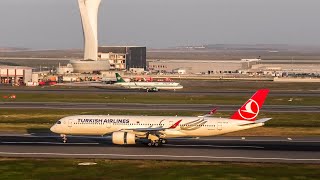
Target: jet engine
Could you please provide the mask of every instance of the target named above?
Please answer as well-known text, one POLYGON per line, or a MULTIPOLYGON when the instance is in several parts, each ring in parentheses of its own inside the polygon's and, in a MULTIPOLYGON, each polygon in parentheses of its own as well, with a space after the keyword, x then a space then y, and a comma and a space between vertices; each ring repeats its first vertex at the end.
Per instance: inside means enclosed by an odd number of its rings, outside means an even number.
POLYGON ((130 144, 136 144, 136 139, 135 134, 126 132, 113 132, 112 135, 112 142, 115 144, 121 145, 130 144))

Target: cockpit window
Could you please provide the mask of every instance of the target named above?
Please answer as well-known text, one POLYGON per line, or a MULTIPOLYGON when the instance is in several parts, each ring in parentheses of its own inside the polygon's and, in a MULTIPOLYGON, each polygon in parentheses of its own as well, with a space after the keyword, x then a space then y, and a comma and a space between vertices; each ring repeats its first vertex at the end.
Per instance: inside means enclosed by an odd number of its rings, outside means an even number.
POLYGON ((58 121, 57 124, 61 124, 61 121, 58 121))

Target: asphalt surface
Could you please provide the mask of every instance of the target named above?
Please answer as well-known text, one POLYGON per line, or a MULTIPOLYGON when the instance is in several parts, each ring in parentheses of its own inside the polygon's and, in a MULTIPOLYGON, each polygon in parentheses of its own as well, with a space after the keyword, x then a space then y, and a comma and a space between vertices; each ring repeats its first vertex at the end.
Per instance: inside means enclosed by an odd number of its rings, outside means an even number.
MULTIPOLYGON (((111 85, 104 85, 98 84, 95 86, 91 85, 92 88, 72 88, 68 89, 68 88, 63 89, 63 88, 56 89, 49 87, 43 87, 42 89, 36 88, 15 88, 4 86, 6 87, 0 87, 0 91, 3 93, 44 93, 48 94, 52 93, 57 94, 65 94, 84 93, 88 93, 111 94, 143 94, 147 93, 145 90, 131 89, 117 88, 111 85)), ((164 90, 157 92, 150 92, 148 93, 166 94, 179 94, 192 95, 196 94, 205 95, 221 95, 225 96, 232 95, 232 96, 237 95, 251 95, 256 91, 240 90, 195 90, 190 91, 186 90, 179 90, 175 91, 169 90, 164 90)), ((290 90, 286 91, 271 91, 269 95, 272 96, 285 96, 292 97, 296 96, 301 97, 320 97, 320 91, 298 91, 290 90)))
POLYGON ((68 142, 63 144, 59 136, 49 134, 47 135, 34 135, 4 134, 0 134, 0 157, 24 157, 59 158, 94 158, 117 159, 139 159, 197 161, 221 161, 244 162, 270 162, 293 163, 320 163, 320 137, 290 137, 215 137, 199 138, 169 139, 167 144, 161 147, 147 147, 142 144, 120 146, 112 144, 110 136, 104 137, 68 137, 68 142))
MULTIPOLYGON (((143 159, 168 160, 220 161, 253 162, 274 162, 297 163, 320 163, 320 137, 309 138, 303 137, 300 138, 294 137, 215 137, 195 139, 190 138, 178 139, 169 139, 169 143, 159 148, 154 147, 150 148, 142 144, 122 146, 111 144, 111 137, 68 137, 68 143, 64 144, 59 136, 48 134, 0 134, 0 157, 23 157, 68 158, 95 158, 118 159, 143 159)), ((200 111, 207 112, 211 109, 217 107, 219 111, 235 111, 240 105, 191 104, 131 104, 87 103, 63 103, 41 102, 36 103, 30 102, 0 102, 0 108, 15 108, 64 109, 112 109, 143 110, 153 110, 200 111)), ((6 93, 121 93, 147 93, 136 90, 118 89, 107 89, 101 88, 87 89, 3 89, 0 88, 1 92, 6 93)), ((265 105, 262 111, 269 112, 320 112, 320 106, 305 106, 265 105)), ((158 93, 195 94, 228 95, 250 95, 254 92, 246 91, 182 91, 172 92, 162 91, 158 93)), ((278 96, 320 96, 320 93, 314 92, 293 92, 273 92, 269 95, 278 96)))
MULTIPOLYGON (((26 109, 83 109, 106 109, 110 110, 114 109, 117 110, 121 109, 132 110, 143 110, 162 111, 166 110, 179 111, 200 111, 207 112, 211 109, 218 108, 218 111, 234 111, 238 109, 241 105, 226 105, 204 104, 153 104, 131 103, 65 103, 43 102, 0 102, 0 108, 7 108, 11 109, 15 108, 26 109)), ((312 113, 316 112, 320 112, 320 106, 300 106, 278 105, 264 105, 262 111, 265 112, 308 112, 312 113)))

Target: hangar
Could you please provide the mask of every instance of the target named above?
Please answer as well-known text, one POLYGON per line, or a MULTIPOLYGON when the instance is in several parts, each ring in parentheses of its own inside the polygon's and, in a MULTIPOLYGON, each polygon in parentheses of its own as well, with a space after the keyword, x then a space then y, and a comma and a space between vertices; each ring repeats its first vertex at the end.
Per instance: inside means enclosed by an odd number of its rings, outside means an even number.
POLYGON ((1 81, 0 82, 1 84, 5 84, 18 85, 27 84, 27 82, 31 82, 32 80, 32 68, 28 67, 20 66, 0 66, 0 77, 1 81))

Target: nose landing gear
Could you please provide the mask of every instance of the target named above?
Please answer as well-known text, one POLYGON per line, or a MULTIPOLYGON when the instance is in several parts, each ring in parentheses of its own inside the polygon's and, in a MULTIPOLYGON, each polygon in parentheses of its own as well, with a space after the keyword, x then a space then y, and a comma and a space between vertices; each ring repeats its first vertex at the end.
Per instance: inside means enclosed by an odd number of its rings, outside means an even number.
POLYGON ((67 136, 64 134, 59 135, 62 137, 63 143, 66 143, 67 141, 67 136))

